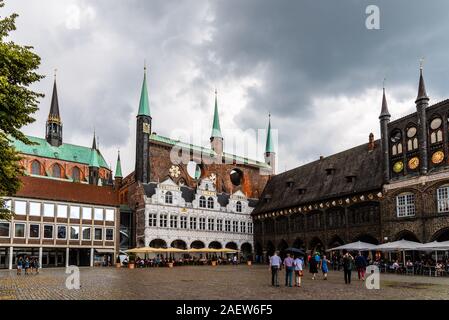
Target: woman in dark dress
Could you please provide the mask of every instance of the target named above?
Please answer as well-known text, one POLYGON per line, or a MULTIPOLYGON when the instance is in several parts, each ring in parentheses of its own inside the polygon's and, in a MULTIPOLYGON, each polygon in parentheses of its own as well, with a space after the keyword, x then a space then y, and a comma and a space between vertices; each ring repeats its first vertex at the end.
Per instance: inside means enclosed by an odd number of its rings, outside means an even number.
POLYGON ((309 270, 311 274, 312 272, 312 280, 315 280, 316 275, 318 272, 318 267, 317 262, 313 256, 312 257, 309 262, 309 270))

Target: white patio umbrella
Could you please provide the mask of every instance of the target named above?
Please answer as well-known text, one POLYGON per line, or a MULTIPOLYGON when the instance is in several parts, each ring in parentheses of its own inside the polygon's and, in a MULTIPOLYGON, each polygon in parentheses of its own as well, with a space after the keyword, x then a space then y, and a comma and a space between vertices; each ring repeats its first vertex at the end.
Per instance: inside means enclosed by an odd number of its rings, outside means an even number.
POLYGON ((372 244, 359 241, 355 242, 347 244, 337 247, 327 250, 329 251, 348 250, 368 251, 375 250, 377 246, 372 244))
POLYGON ((434 251, 436 250, 441 251, 445 251, 449 250, 449 241, 440 242, 434 241, 432 242, 431 242, 423 244, 417 249, 415 250, 426 251, 434 251))
POLYGON ((422 246, 422 243, 411 241, 406 240, 402 239, 402 240, 391 242, 385 243, 377 246, 375 250, 382 251, 390 252, 395 251, 403 251, 403 261, 405 265, 405 251, 410 250, 416 250, 422 246))

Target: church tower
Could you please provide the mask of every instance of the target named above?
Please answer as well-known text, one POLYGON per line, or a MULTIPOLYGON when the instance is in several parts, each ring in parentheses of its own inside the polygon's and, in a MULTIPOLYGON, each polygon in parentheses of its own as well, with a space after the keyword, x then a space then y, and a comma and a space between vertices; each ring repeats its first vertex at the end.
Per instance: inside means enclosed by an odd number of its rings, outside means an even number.
POLYGON ((420 75, 418 91, 418 95, 416 101, 415 100, 417 110, 418 124, 418 143, 419 147, 420 169, 420 173, 423 175, 427 174, 428 168, 427 137, 427 124, 426 109, 429 104, 429 98, 427 95, 424 82, 423 75, 423 69, 421 64, 420 71, 420 75))
POLYGON ((391 116, 389 112, 385 92, 385 86, 383 92, 382 104, 381 113, 379 117, 380 121, 381 143, 382 158, 383 164, 383 177, 384 183, 388 183, 390 179, 390 171, 389 148, 388 126, 391 116))
POLYGON ((89 184, 94 185, 98 185, 100 177, 99 176, 99 165, 98 152, 96 144, 96 139, 95 134, 94 132, 93 144, 92 144, 90 161, 89 162, 89 184))
POLYGON ((62 143, 62 130, 63 128, 59 110, 59 106, 58 99, 56 83, 56 78, 55 76, 50 110, 46 124, 46 139, 48 143, 55 147, 59 147, 62 143))
POLYGON ((220 123, 219 118, 218 107, 217 94, 217 90, 215 90, 215 105, 213 123, 212 128, 211 139, 210 137, 212 151, 213 150, 214 150, 219 158, 220 160, 223 153, 223 139, 221 131, 220 123))
POLYGON ((144 72, 144 78, 142 86, 141 93, 138 115, 137 115, 136 138, 136 150, 135 173, 135 180, 142 183, 150 183, 150 152, 149 148, 150 144, 150 138, 152 126, 152 120, 150 111, 146 75, 146 66, 144 72))
POLYGON ((272 139, 271 126, 271 115, 269 115, 269 122, 268 126, 266 142, 265 153, 265 162, 269 165, 271 166, 271 171, 270 175, 274 175, 275 174, 276 162, 276 154, 274 150, 274 147, 272 139))

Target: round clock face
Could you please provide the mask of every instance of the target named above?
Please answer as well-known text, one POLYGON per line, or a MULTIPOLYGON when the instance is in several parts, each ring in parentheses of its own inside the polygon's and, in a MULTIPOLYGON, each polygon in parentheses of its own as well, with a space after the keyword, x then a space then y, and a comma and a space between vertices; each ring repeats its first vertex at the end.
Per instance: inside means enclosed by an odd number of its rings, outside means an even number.
POLYGON ((411 159, 410 159, 408 163, 409 168, 413 170, 417 168, 419 165, 419 158, 415 157, 411 159))
POLYGON ((440 164, 444 159, 444 153, 442 151, 439 151, 435 152, 432 156, 432 162, 435 164, 440 164))
POLYGON ((404 167, 403 162, 399 161, 400 162, 396 162, 393 167, 393 171, 397 173, 398 173, 402 172, 403 168, 404 167))

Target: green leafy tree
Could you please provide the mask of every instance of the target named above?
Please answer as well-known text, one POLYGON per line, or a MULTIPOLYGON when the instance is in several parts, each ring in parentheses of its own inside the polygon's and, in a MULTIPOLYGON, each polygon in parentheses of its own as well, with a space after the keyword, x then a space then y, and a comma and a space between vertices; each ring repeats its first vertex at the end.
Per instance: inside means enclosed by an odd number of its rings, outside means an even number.
MULTIPOLYGON (((3 18, 0 14, 0 219, 10 219, 12 214, 5 206, 5 203, 2 197, 14 195, 19 189, 21 185, 19 177, 23 174, 23 168, 19 165, 20 156, 12 146, 10 137, 19 140, 27 144, 32 144, 20 130, 23 126, 36 121, 32 116, 38 109, 38 99, 44 96, 29 89, 30 85, 44 77, 36 72, 40 64, 40 57, 32 52, 33 47, 27 46, 21 46, 16 44, 8 38, 10 32, 16 30, 15 21, 18 16, 17 14, 13 14, 3 18)), ((0 0, 0 9, 4 8, 4 1, 0 0)))

